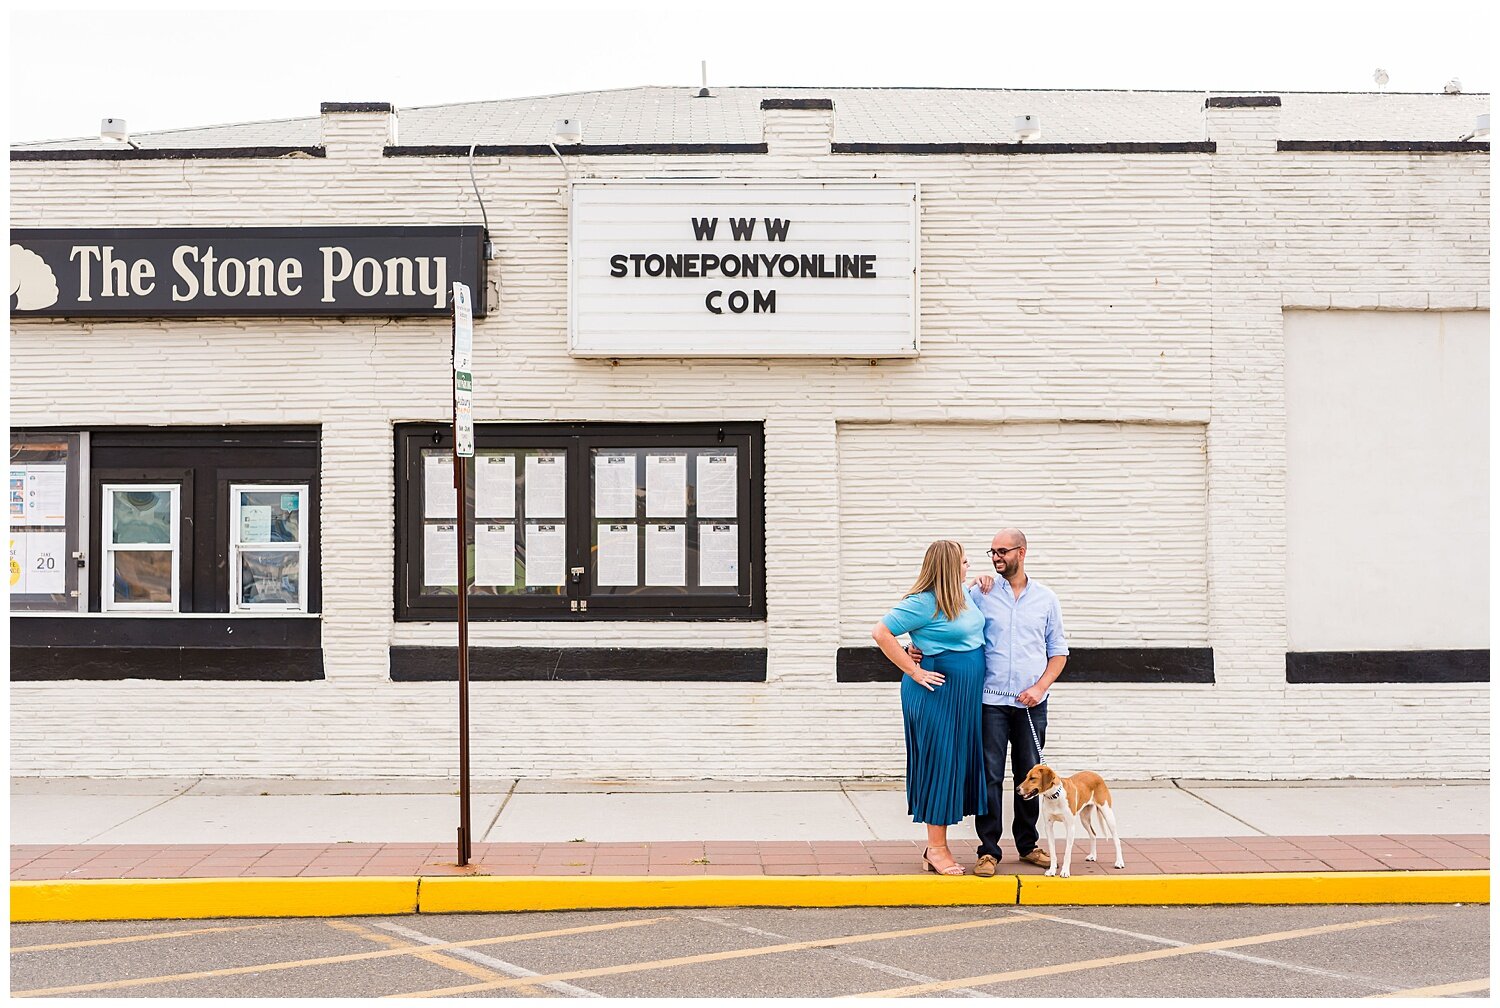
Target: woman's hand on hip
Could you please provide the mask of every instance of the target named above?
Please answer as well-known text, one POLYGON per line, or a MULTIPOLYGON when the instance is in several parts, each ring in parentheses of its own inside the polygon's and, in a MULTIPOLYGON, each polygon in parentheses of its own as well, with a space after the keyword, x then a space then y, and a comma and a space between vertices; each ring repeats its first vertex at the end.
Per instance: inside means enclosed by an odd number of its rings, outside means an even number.
POLYGON ((944 684, 944 676, 935 670, 927 670, 918 666, 906 674, 930 691, 934 691, 936 687, 944 684))

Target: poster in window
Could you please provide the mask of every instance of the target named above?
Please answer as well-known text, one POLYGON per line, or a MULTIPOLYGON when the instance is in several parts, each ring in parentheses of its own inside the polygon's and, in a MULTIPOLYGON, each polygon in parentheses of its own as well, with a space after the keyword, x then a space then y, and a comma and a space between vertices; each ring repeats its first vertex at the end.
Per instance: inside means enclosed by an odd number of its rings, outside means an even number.
POLYGON ((475 500, 476 518, 511 519, 515 517, 515 456, 507 454, 482 454, 475 458, 475 500))
POLYGON ((600 524, 598 528, 598 556, 597 585, 602 586, 636 586, 638 582, 637 576, 638 562, 636 525, 631 524, 600 524))
POLYGON ((10 520, 12 525, 39 526, 61 526, 66 524, 66 463, 51 464, 36 463, 28 465, 13 466, 10 471, 10 520))
POLYGON ((565 572, 565 528, 563 524, 527 523, 525 527, 525 583, 527 587, 559 587, 564 584, 565 572))
POLYGON ((648 517, 686 517, 686 455, 678 454, 663 455, 648 455, 646 461, 646 512, 648 517))
POLYGON ((737 456, 731 453, 708 453, 697 456, 697 516, 702 517, 717 517, 732 518, 737 517, 737 456))
POLYGON ((525 514, 530 518, 566 517, 566 456, 561 453, 527 455, 525 467, 525 514))
POLYGON ((475 524, 475 584, 483 586, 513 586, 515 582, 515 525, 510 523, 482 523, 475 524))
POLYGON ((65 532, 43 532, 21 533, 12 533, 10 552, 11 570, 10 582, 12 594, 35 594, 39 595, 62 594, 66 592, 66 559, 65 532))
POLYGON ((646 584, 650 586, 686 586, 685 564, 686 526, 682 524, 649 524, 646 528, 646 584))
POLYGON ((700 562, 699 585, 706 587, 735 587, 739 584, 738 555, 739 538, 737 524, 721 524, 705 523, 699 526, 699 558, 700 562))
POLYGON ((634 454, 602 453, 594 457, 594 517, 599 518, 623 517, 633 519, 636 515, 636 458, 634 454))
POLYGON ((27 471, 25 466, 10 468, 10 506, 9 511, 10 525, 15 526, 24 525, 26 512, 25 497, 27 471))
POLYGON ((434 453, 424 455, 424 517, 429 518, 451 518, 457 515, 457 498, 454 483, 454 466, 452 454, 441 454, 434 453))
POLYGON ((242 504, 240 508, 240 544, 258 544, 271 542, 272 507, 268 505, 263 506, 242 504))
POLYGON ((455 588, 458 584, 457 541, 457 525, 453 523, 424 525, 423 572, 423 585, 455 588))

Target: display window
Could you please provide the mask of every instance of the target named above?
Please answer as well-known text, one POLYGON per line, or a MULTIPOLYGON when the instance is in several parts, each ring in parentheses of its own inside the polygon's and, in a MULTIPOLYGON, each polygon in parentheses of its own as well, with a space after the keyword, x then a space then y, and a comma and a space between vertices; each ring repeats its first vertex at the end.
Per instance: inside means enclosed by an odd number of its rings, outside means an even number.
MULTIPOLYGON (((759 424, 617 425, 573 424, 479 425, 465 492, 471 523, 463 542, 470 575, 470 618, 761 618, 764 613, 761 464, 762 434, 759 424)), ((398 426, 398 619, 454 619, 459 577, 457 503, 450 429, 440 424, 398 426)))
POLYGON ((179 608, 179 550, 180 488, 177 484, 104 484, 103 489, 102 531, 104 566, 102 574, 102 610, 107 611, 157 611, 176 612, 179 608))
POLYGON ((12 612, 78 612, 83 604, 79 584, 80 530, 88 504, 80 490, 84 480, 87 434, 80 432, 13 431, 11 437, 9 519, 9 592, 12 612))

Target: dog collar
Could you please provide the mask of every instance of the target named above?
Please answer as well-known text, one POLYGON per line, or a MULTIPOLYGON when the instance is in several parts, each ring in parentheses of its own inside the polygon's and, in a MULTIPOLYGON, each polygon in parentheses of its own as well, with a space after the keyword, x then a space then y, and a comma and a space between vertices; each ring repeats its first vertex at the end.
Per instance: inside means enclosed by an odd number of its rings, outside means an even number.
POLYGON ((1043 797, 1050 799, 1056 799, 1061 798, 1064 792, 1064 788, 1059 784, 1053 792, 1043 794, 1043 797))

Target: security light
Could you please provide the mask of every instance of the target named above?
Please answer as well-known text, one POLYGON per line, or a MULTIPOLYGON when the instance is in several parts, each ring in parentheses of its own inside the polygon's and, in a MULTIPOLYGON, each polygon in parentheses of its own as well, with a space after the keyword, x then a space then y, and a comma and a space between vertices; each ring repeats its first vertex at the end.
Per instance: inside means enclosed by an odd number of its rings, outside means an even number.
POLYGON ((556 121, 554 132, 554 144, 568 145, 581 143, 582 138, 582 131, 581 124, 576 118, 565 118, 556 121))
POLYGON ((1040 137, 1041 133, 1040 125, 1036 115, 1022 115, 1014 117, 1012 133, 1018 143, 1023 143, 1029 140, 1034 141, 1040 137))
POLYGON ((99 133, 101 139, 126 143, 133 149, 139 149, 139 145, 130 140, 126 120, 117 118, 104 118, 101 122, 99 133))

